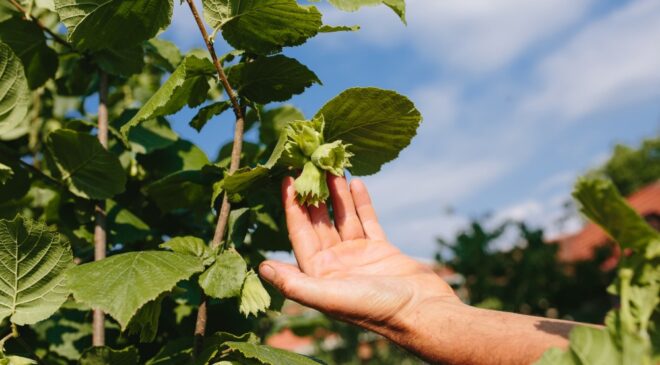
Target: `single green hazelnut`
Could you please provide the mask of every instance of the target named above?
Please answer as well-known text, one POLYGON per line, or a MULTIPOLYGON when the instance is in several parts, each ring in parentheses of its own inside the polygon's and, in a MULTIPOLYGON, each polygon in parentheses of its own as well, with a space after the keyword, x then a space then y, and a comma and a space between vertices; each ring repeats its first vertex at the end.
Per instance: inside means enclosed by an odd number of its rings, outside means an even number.
POLYGON ((344 144, 339 140, 329 143, 327 143, 320 146, 315 150, 311 157, 312 162, 318 167, 331 173, 337 176, 344 176, 344 169, 351 166, 349 159, 354 155, 346 150, 349 145, 344 144))

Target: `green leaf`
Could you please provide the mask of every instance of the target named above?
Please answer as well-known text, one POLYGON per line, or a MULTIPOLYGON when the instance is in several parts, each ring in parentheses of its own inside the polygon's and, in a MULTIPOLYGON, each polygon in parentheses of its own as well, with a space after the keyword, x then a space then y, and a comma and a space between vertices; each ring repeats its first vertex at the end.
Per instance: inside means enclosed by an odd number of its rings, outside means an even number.
POLYGON ((0 220, 0 286, 0 290, 3 294, 0 298, 0 321, 8 317, 11 322, 19 325, 32 324, 47 318, 55 312, 67 298, 69 293, 66 285, 65 272, 73 263, 73 258, 69 242, 59 234, 49 229, 43 224, 18 216, 11 220, 0 220))
POLYGON ((137 365, 139 361, 139 355, 137 349, 132 346, 119 350, 115 350, 106 346, 102 346, 100 347, 93 347, 84 352, 80 360, 80 365, 137 365))
POLYGON ((0 185, 3 185, 10 179, 14 176, 14 173, 11 167, 0 163, 0 185))
POLYGON ((232 249, 228 249, 218 255, 214 263, 203 273, 199 276, 199 284, 207 295, 217 298, 222 299, 241 296, 241 290, 247 271, 246 263, 239 253, 232 249))
POLYGON ((201 239, 193 236, 183 236, 181 237, 175 237, 166 242, 159 245, 159 247, 172 250, 177 253, 195 256, 203 260, 204 265, 208 265, 215 261, 215 251, 201 239))
POLYGON ((371 88, 352 88, 343 92, 324 105, 315 116, 323 116, 325 120, 324 136, 327 143, 339 140, 351 145, 348 150, 355 155, 351 158, 352 167, 348 169, 354 176, 369 175, 378 172, 383 164, 396 158, 401 150, 410 144, 422 119, 421 115, 409 99, 393 91, 371 88))
POLYGON ((406 23, 405 14, 405 0, 328 0, 330 4, 334 6, 338 9, 351 12, 355 11, 364 6, 373 6, 383 4, 391 8, 400 18, 404 24, 406 23))
POLYGON ((279 52, 284 46, 295 46, 304 43, 307 39, 316 35, 322 24, 320 12, 314 6, 301 6, 294 0, 246 0, 242 1, 228 0, 203 0, 204 16, 208 24, 216 30, 221 30, 225 40, 235 48, 262 55, 279 52))
MULTIPOLYGON (((145 365, 189 365, 192 358, 192 351, 193 341, 192 337, 181 337, 174 340, 167 342, 155 356, 147 361, 145 365)), ((211 336, 210 336, 203 342, 207 342, 211 336)))
POLYGON ((614 186, 609 180, 593 178, 582 178, 577 181, 573 194, 574 198, 581 203, 581 212, 600 227, 624 248, 631 248, 642 250, 660 241, 660 235, 623 199, 614 186))
POLYGON ((260 127, 259 125, 260 140, 265 144, 271 144, 278 140, 280 134, 284 129, 288 123, 297 120, 305 120, 303 113, 298 109, 290 105, 285 105, 260 112, 260 127))
POLYGON ((38 362, 32 359, 20 356, 11 355, 4 358, 0 359, 0 364, 5 365, 27 365, 38 364, 38 362))
POLYGON ((206 99, 209 88, 208 79, 214 77, 215 73, 215 69, 212 63, 208 59, 190 55, 183 60, 164 84, 151 97, 131 120, 121 127, 121 131, 125 136, 131 128, 142 122, 159 116, 163 116, 175 113, 187 104, 188 106, 193 107, 199 105, 206 99))
POLYGON ((35 89, 42 85, 49 79, 53 77, 58 67, 58 57, 54 50, 47 46, 43 31, 34 22, 15 17, 0 23, 0 42, 5 42, 14 52, 22 62, 30 89, 35 89))
POLYGON ((228 225, 227 238, 232 245, 236 246, 243 244, 248 231, 250 220, 250 209, 246 207, 242 207, 244 208, 233 209, 230 213, 228 220, 228 225))
POLYGON ((246 317, 251 314, 256 315, 260 312, 265 312, 269 307, 271 300, 269 295, 260 280, 257 274, 251 269, 247 274, 241 290, 239 305, 239 309, 246 317))
POLYGON ((607 330, 584 326, 578 326, 570 331, 570 347, 582 364, 600 364, 604 365, 613 364, 611 365, 621 364, 621 355, 607 330))
MULTIPOLYGON (((256 344, 260 341, 254 333, 248 333, 238 336, 230 333, 222 332, 217 332, 212 335, 206 337, 204 343, 205 345, 203 350, 196 358, 193 365, 201 365, 212 364, 217 365, 218 357, 222 357, 223 344, 228 341, 232 342, 251 343, 256 344)), ((220 364, 222 364, 221 360, 220 364)))
POLYGON ((143 305, 150 301, 155 299, 162 293, 170 290, 180 281, 188 278, 193 274, 203 270, 203 265, 201 259, 188 255, 169 252, 153 251, 140 251, 120 254, 98 261, 81 265, 70 269, 67 274, 67 279, 75 299, 92 307, 101 309, 118 321, 122 328, 126 328, 130 320, 143 305))
POLYGON ((176 142, 147 155, 142 156, 138 156, 138 160, 153 176, 166 176, 178 172, 188 170, 199 170, 210 163, 206 154, 197 146, 186 140, 178 139, 176 142))
POLYGON ((246 342, 234 342, 230 341, 223 344, 233 353, 240 354, 243 358, 257 360, 259 363, 267 365, 317 365, 322 363, 298 354, 284 350, 271 347, 266 345, 262 345, 246 342))
POLYGON ((5 133, 23 125, 30 101, 29 90, 23 66, 18 58, 7 44, 0 42, 0 89, 2 92, 0 95, 0 135, 0 139, 8 139, 5 133))
POLYGON ((68 40, 81 50, 120 49, 138 44, 156 35, 158 31, 165 28, 169 25, 173 9, 172 0, 148 0, 134 1, 112 0, 55 0, 55 9, 61 20, 68 29, 68 40))
POLYGON ((224 101, 216 102, 204 107, 200 108, 197 113, 189 123, 189 125, 199 132, 212 117, 220 114, 232 107, 231 101, 227 100, 224 101))
POLYGON ((158 206, 162 211, 167 212, 176 209, 207 209, 209 199, 212 193, 210 186, 206 182, 202 173, 198 170, 184 170, 167 176, 145 187, 144 191, 158 206))
POLYGON ((323 33, 344 32, 348 31, 350 32, 354 32, 360 30, 360 26, 359 25, 347 26, 337 26, 323 25, 319 30, 319 32, 323 33))
POLYGON ((128 137, 131 148, 135 153, 148 154, 154 151, 168 147, 174 144, 179 138, 178 134, 171 129, 168 122, 162 118, 157 118, 153 119, 147 120, 132 128, 129 132, 128 137))
POLYGON ((117 157, 105 150, 96 137, 87 134, 64 129, 59 129, 48 135, 46 144, 53 157, 62 176, 61 178, 69 187, 70 191, 79 196, 92 199, 103 199, 111 197, 124 191, 126 182, 126 175, 117 157))
POLYGON ((174 71, 182 60, 182 56, 180 51, 174 43, 161 39, 155 38, 148 41, 145 45, 146 54, 153 58, 153 64, 167 72, 174 72, 174 71))
POLYGON ((550 348, 549 350, 545 351, 540 359, 533 364, 536 365, 581 365, 578 359, 576 359, 574 354, 569 350, 568 351, 557 348, 550 348))
POLYGON ((249 63, 240 63, 228 69, 228 79, 240 95, 260 104, 266 104, 270 102, 288 100, 294 95, 302 93, 306 88, 311 86, 315 83, 322 84, 315 74, 305 66, 294 59, 281 55, 276 55, 269 57, 261 57, 249 63))
POLYGON ((129 335, 139 333, 140 342, 147 342, 145 343, 153 342, 156 337, 158 330, 159 319, 161 312, 161 304, 166 295, 163 293, 157 298, 147 303, 139 309, 135 316, 131 320, 127 327, 127 331, 129 335))
POLYGON ((114 200, 107 200, 106 204, 107 220, 107 228, 109 232, 108 242, 113 243, 120 243, 124 244, 131 243, 147 238, 150 233, 150 227, 138 217, 128 210, 119 205, 114 200))
POLYGON ((100 68, 109 74, 118 75, 126 77, 140 72, 144 66, 144 51, 141 45, 135 45, 135 46, 118 49, 108 49, 102 50, 94 54, 94 58, 97 62, 100 68))

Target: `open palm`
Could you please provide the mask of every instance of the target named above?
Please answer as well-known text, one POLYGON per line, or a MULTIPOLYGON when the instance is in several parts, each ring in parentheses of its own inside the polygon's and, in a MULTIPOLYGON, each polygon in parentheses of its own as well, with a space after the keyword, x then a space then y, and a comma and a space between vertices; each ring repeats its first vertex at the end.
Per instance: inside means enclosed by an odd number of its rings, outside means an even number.
POLYGON ((397 319, 411 314, 420 302, 431 300, 458 300, 449 286, 429 268, 406 256, 388 242, 377 218, 366 188, 360 180, 351 181, 350 190, 345 178, 330 175, 328 179, 334 216, 334 225, 325 205, 304 207, 296 202, 292 178, 285 178, 282 185, 282 196, 287 218, 287 224, 298 266, 290 265, 274 261, 265 261, 260 267, 261 275, 281 290, 284 295, 291 299, 339 318, 375 330, 385 325, 397 326, 397 319))

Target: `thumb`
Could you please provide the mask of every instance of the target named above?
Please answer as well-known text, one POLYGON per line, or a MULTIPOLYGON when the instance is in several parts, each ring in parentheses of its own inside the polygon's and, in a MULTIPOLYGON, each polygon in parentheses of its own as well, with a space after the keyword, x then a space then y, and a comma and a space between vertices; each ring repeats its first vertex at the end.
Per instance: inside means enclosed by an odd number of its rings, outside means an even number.
POLYGON ((318 290, 318 286, 314 279, 302 272, 297 266, 276 261, 270 260, 266 260, 260 264, 259 269, 260 276, 275 287, 286 297, 293 300, 313 307, 315 303, 314 297, 318 290))

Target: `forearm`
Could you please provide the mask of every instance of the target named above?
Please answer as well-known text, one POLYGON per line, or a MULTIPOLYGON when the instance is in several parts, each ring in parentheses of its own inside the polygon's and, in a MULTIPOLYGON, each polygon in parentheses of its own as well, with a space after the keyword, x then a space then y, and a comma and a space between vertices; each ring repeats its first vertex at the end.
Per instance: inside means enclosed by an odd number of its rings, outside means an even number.
POLYGON ((530 364, 537 360, 545 350, 551 347, 565 348, 568 344, 568 333, 577 323, 482 309, 458 303, 448 303, 442 299, 425 303, 414 310, 405 318, 401 318, 397 326, 383 331, 385 335, 403 347, 432 363, 455 364, 530 364))

